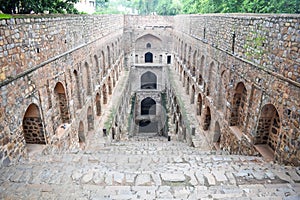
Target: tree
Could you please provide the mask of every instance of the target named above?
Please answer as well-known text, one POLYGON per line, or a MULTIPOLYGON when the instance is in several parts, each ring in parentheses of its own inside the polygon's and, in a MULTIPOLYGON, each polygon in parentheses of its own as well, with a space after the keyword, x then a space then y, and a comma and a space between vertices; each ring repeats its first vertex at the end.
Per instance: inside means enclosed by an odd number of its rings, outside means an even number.
POLYGON ((26 0, 0 0, 0 10, 5 13, 12 14, 28 14, 32 12, 37 13, 41 13, 46 10, 47 10, 51 13, 78 13, 78 11, 74 8, 74 4, 78 2, 80 0, 26 0))
POLYGON ((157 6, 157 14, 162 15, 175 15, 180 13, 181 9, 181 5, 179 1, 175 0, 161 0, 157 6))
POLYGON ((300 13, 300 0, 181 0, 183 5, 183 13, 189 13, 187 14, 196 13, 300 13))

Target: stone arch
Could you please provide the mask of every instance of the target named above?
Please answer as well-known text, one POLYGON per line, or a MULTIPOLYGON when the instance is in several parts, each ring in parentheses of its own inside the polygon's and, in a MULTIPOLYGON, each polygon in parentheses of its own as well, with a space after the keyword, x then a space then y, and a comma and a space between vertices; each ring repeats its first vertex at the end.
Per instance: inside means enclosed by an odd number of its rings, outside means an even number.
POLYGON ((101 67, 103 70, 103 75, 104 77, 106 73, 106 69, 105 56, 104 51, 101 51, 101 59, 102 63, 101 61, 101 67))
POLYGON ((101 70, 100 71, 99 61, 97 55, 94 55, 94 60, 97 73, 98 74, 99 74, 101 70))
POLYGON ((197 80, 198 85, 203 85, 203 78, 201 74, 199 74, 198 77, 198 82, 197 80))
POLYGON ((243 124, 245 117, 245 112, 247 97, 247 91, 245 86, 244 83, 240 82, 239 82, 236 87, 232 102, 230 120, 230 126, 236 126, 241 128, 243 125, 243 124))
POLYGON ((77 104, 77 108, 80 109, 82 108, 82 104, 81 95, 80 91, 81 91, 80 87, 80 83, 78 74, 77 70, 74 70, 73 74, 75 78, 75 83, 76 87, 75 85, 77 104))
POLYGON ((115 71, 113 69, 111 75, 112 73, 112 84, 113 88, 114 88, 116 84, 115 77, 115 71))
POLYGON ((212 61, 208 70, 208 74, 207 87, 207 96, 211 95, 212 87, 213 87, 212 74, 215 67, 214 61, 213 63, 212 61))
POLYGON ((110 96, 112 93, 112 83, 110 75, 108 78, 108 83, 107 81, 108 87, 108 92, 110 96))
POLYGON ((184 53, 183 62, 185 65, 186 61, 186 57, 187 49, 187 44, 185 44, 184 47, 184 53))
POLYGON ((183 71, 183 87, 185 87, 186 79, 186 73, 184 69, 183 71))
POLYGON ((110 48, 111 47, 107 46, 107 54, 108 68, 112 67, 111 66, 111 55, 110 48))
POLYGON ((204 55, 201 56, 200 65, 200 74, 203 74, 204 69, 205 65, 205 59, 204 55))
POLYGON ((68 104, 64 87, 62 83, 60 82, 58 82, 55 87, 54 90, 55 95, 57 100, 60 113, 60 117, 61 123, 69 123, 70 119, 68 104))
POLYGON ((46 144, 46 140, 44 134, 43 122, 41 118, 39 108, 36 104, 33 103, 29 105, 25 112, 23 119, 23 132, 25 140, 27 144, 46 144))
POLYGON ((187 64, 188 69, 190 69, 192 64, 191 60, 192 48, 193 47, 189 46, 188 56, 187 60, 189 61, 187 61, 188 65, 187 64))
POLYGON ((184 55, 184 48, 183 41, 181 41, 181 45, 180 50, 181 54, 180 55, 181 60, 185 59, 184 58, 183 53, 184 55))
POLYGON ((189 94, 190 86, 190 80, 189 76, 187 76, 186 89, 186 94, 188 95, 189 94))
POLYGON ((281 121, 277 110, 273 104, 267 104, 262 107, 260 114, 260 117, 259 117, 257 130, 255 138, 255 144, 266 144, 269 146, 274 150, 276 149, 278 142, 281 125, 281 121))
POLYGON ((190 102, 192 104, 194 104, 195 94, 195 87, 196 86, 192 85, 191 93, 191 97, 190 102))
POLYGON ((225 90, 226 92, 225 86, 226 72, 225 70, 221 73, 221 77, 219 78, 219 82, 217 86, 218 90, 218 94, 217 107, 218 109, 222 109, 224 105, 225 97, 225 90))
POLYGON ((143 74, 142 73, 141 80, 141 89, 157 89, 157 76, 153 73, 149 71, 148 71, 143 74))
POLYGON ((202 97, 200 93, 198 93, 197 100, 197 115, 201 116, 202 110, 202 97))
POLYGON ((156 115, 156 101, 151 98, 152 97, 148 97, 144 99, 141 102, 141 115, 156 115))
POLYGON ((222 134, 221 131, 220 126, 218 121, 216 121, 214 131, 213 142, 215 146, 215 147, 217 150, 220 149, 221 135, 222 134))
POLYGON ((119 72, 118 68, 119 68, 118 66, 116 72, 115 70, 116 76, 116 81, 118 81, 119 77, 119 72))
POLYGON ((96 100, 95 98, 96 103, 95 101, 96 109, 96 114, 97 116, 101 116, 101 111, 102 113, 101 108, 101 97, 99 93, 96 94, 96 100))
POLYGON ((180 112, 180 108, 178 104, 176 107, 176 113, 179 114, 180 112))
POLYGON ((111 55, 112 53, 112 65, 115 61, 115 48, 113 42, 111 46, 112 46, 111 55))
POLYGON ((183 70, 182 65, 179 64, 179 73, 180 81, 182 81, 182 74, 183 70))
POLYGON ((107 104, 107 89, 105 83, 102 87, 102 94, 103 100, 103 104, 107 104))
POLYGON ((89 66, 87 62, 85 62, 86 78, 85 76, 86 80, 86 86, 87 94, 89 97, 92 93, 92 86, 90 74, 90 70, 89 66))
POLYGON ((114 50, 115 54, 115 61, 118 60, 118 43, 119 42, 115 41, 115 46, 114 50))
POLYGON ((175 134, 178 134, 179 132, 179 123, 180 122, 176 121, 175 130, 175 134))
POLYGON ((196 66, 194 65, 192 65, 191 75, 194 77, 196 74, 196 66))
POLYGON ((193 56, 193 66, 197 66, 197 50, 195 50, 193 56))
POLYGON ((210 126, 211 122, 211 112, 209 106, 208 107, 207 105, 205 114, 204 119, 203 130, 208 130, 210 126))
POLYGON ((145 63, 153 63, 153 54, 151 52, 147 52, 145 55, 145 63))
POLYGON ((84 125, 82 121, 80 121, 78 131, 78 140, 80 145, 83 145, 85 142, 85 136, 84 129, 84 125))
POLYGON ((87 115, 88 129, 88 131, 90 131, 94 129, 94 120, 92 108, 90 105, 88 108, 87 115))

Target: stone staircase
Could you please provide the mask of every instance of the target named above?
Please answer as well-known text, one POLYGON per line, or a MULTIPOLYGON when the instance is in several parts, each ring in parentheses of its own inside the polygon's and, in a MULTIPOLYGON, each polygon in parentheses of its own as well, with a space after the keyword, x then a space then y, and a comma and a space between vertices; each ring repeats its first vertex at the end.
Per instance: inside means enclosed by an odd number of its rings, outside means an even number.
POLYGON ((101 143, 100 147, 91 146, 77 152, 57 155, 35 155, 14 166, 5 167, 0 169, 0 199, 133 199, 264 199, 300 199, 300 169, 265 162, 261 158, 233 155, 220 155, 214 151, 205 151, 190 147, 183 143, 171 141, 161 137, 143 138, 132 137, 129 141, 121 142, 101 143))

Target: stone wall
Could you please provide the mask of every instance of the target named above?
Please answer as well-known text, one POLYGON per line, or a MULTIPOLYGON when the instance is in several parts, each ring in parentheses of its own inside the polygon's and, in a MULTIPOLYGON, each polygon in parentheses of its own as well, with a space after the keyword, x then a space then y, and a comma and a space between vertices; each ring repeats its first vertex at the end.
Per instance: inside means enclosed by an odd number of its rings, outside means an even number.
POLYGON ((221 137, 219 147, 232 153, 250 155, 258 155, 256 144, 261 144, 255 139, 262 132, 264 127, 268 129, 268 134, 265 133, 265 142, 260 142, 274 150, 274 160, 288 164, 300 165, 300 141, 299 112, 300 108, 299 99, 300 95, 299 62, 299 15, 192 15, 188 16, 175 16, 174 51, 177 58, 178 72, 182 78, 183 84, 191 81, 199 90, 205 106, 210 108, 211 122, 209 127, 203 127, 207 114, 201 115, 200 125, 203 129, 201 133, 213 139, 218 131, 216 124, 220 124, 221 130, 221 137), (263 117, 267 111, 266 107, 274 108, 274 116, 266 123, 262 125, 263 117), (271 127, 270 122, 276 125, 276 131, 271 127))
MULTIPOLYGON (((84 16, 72 16, 14 19, 0 21, 0 45, 1 78, 0 89, 1 96, 0 101, 1 108, 0 113, 0 165, 6 165, 17 160, 21 157, 27 155, 26 144, 32 142, 26 142, 24 136, 23 124, 24 115, 29 105, 34 104, 38 108, 42 125, 41 133, 45 143, 44 152, 59 152, 80 147, 79 134, 86 136, 96 129, 102 129, 99 125, 99 119, 96 115, 96 104, 99 108, 99 96, 101 106, 106 106, 107 101, 110 97, 106 91, 112 90, 116 83, 118 75, 121 71, 123 66, 120 61, 123 60, 122 44, 123 22, 123 16, 117 15, 112 16, 108 15, 94 16, 82 15, 84 16), (57 92, 57 85, 61 86, 57 92)), ((35 140, 30 140, 35 144, 40 143, 35 140)))
MULTIPOLYGON (((174 131, 192 142, 192 138, 203 136, 220 148, 233 153, 249 155, 257 155, 259 151, 256 145, 264 145, 273 148, 274 160, 287 164, 300 165, 300 109, 299 24, 300 15, 182 15, 173 17, 153 16, 132 16, 110 15, 92 16, 86 15, 14 19, 0 20, 0 165, 6 165, 26 155, 27 151, 23 123, 25 113, 31 105, 35 105, 43 125, 39 126, 48 151, 65 151, 69 149, 83 147, 88 135, 96 130, 100 130, 101 107, 106 106, 121 70, 137 63, 143 64, 147 52, 153 53, 155 63, 166 64, 168 58, 173 58, 172 63, 175 67, 186 93, 190 96, 191 104, 195 103, 195 113, 199 119, 199 131, 194 136, 191 128, 187 131, 188 123, 180 107, 172 108, 174 131), (274 110, 271 122, 264 119, 268 109, 274 110), (262 127, 269 127, 269 135, 262 127), (260 139, 262 132, 268 138, 260 139), (66 98, 57 98, 57 93, 66 98)), ((118 138, 124 131, 124 124, 126 109, 122 106, 118 106, 119 114, 114 116, 112 129, 118 138)), ((170 105, 176 105, 176 95, 170 83, 168 94, 170 105)), ((123 97, 121 102, 128 103, 130 98, 123 97)))
POLYGON ((245 14, 235 15, 203 15, 175 16, 175 30, 180 30, 184 33, 188 34, 195 38, 204 42, 210 44, 214 47, 233 54, 236 56, 258 65, 264 69, 279 75, 281 75, 291 81, 300 82, 300 71, 298 63, 300 62, 299 57, 299 44, 300 40, 299 35, 299 15, 249 15, 245 14))

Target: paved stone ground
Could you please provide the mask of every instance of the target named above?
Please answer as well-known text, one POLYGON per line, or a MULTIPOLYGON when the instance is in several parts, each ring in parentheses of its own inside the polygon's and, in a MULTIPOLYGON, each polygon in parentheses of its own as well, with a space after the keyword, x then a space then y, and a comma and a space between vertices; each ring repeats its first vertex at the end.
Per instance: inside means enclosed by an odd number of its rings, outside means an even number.
POLYGON ((147 138, 138 137, 125 142, 115 142, 93 149, 89 148, 72 153, 57 155, 36 155, 14 166, 0 168, 0 199, 7 199, 123 199, 245 199, 277 199, 300 200, 300 169, 296 168, 280 166, 275 164, 265 163, 262 158, 230 155, 219 155, 215 152, 209 152, 186 146, 186 144, 173 141, 169 142, 164 138, 147 138))

